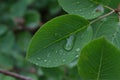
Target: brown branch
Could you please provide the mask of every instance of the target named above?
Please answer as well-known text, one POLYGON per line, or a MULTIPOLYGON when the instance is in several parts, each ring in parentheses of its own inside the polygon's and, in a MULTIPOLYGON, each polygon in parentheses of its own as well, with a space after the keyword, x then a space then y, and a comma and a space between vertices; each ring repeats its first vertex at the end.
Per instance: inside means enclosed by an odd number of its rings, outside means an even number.
POLYGON ((31 78, 20 75, 15 73, 4 70, 0 69, 0 73, 2 73, 2 74, 10 76, 21 80, 33 80, 31 78))
POLYGON ((92 24, 95 22, 108 16, 115 12, 115 10, 114 10, 110 12, 102 16, 101 16, 94 20, 89 23, 92 24))

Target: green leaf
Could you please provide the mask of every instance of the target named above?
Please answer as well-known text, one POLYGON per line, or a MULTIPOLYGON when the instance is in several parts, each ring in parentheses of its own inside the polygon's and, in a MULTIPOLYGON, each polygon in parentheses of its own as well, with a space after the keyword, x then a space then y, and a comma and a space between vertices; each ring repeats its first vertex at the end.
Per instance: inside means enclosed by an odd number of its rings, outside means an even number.
POLYGON ((43 7, 43 9, 47 6, 49 1, 47 0, 35 0, 33 8, 34 7, 40 9, 42 9, 43 7))
POLYGON ((32 38, 31 34, 30 33, 26 31, 27 32, 21 32, 17 34, 17 40, 18 46, 19 46, 21 50, 26 51, 31 38, 32 38))
POLYGON ((81 54, 79 58, 78 66, 78 70, 80 74, 81 77, 85 80, 119 80, 120 78, 120 50, 115 47, 104 38, 100 38, 91 42, 87 45, 85 46, 81 52, 81 54))
POLYGON ((80 38, 85 36, 82 36, 82 32, 89 26, 89 22, 83 18, 76 15, 64 15, 53 19, 42 26, 36 33, 32 39, 31 43, 30 43, 27 55, 27 59, 31 62, 37 65, 47 67, 54 67, 59 66, 64 64, 69 63, 79 55, 79 52, 82 46, 85 44, 90 40, 91 40, 92 34, 92 30, 91 28, 87 29, 88 33, 90 33, 86 35, 85 33, 83 34, 87 36, 85 38, 85 39, 80 38))
POLYGON ((27 11, 27 5, 29 4, 25 3, 28 1, 24 0, 19 0, 19 1, 12 5, 11 8, 11 15, 13 18, 16 17, 22 17, 25 13, 26 9, 27 11))
POLYGON ((24 15, 25 23, 26 27, 31 28, 35 28, 39 26, 40 20, 40 14, 36 11, 31 10, 31 11, 26 12, 25 17, 24 15))
POLYGON ((49 11, 51 15, 55 15, 60 13, 61 9, 61 7, 59 5, 57 0, 50 0, 51 5, 50 3, 49 6, 49 11))
POLYGON ((120 48, 120 41, 119 43, 120 39, 120 23, 117 16, 112 16, 104 18, 103 19, 92 24, 93 31, 94 35, 94 38, 97 38, 101 36, 104 36, 114 44, 118 47, 120 48))
POLYGON ((14 34, 10 31, 9 31, 2 36, 0 36, 0 52, 3 52, 8 53, 9 51, 10 50, 11 50, 14 44, 15 39, 14 34))
POLYGON ((0 53, 0 67, 6 69, 12 69, 14 64, 14 62, 13 58, 9 55, 2 53, 0 53))
POLYGON ((10 76, 6 76, 4 75, 2 79, 3 80, 17 80, 15 78, 10 76))
POLYGON ((114 0, 116 1, 112 0, 90 0, 99 4, 102 4, 106 6, 106 5, 109 6, 113 8, 117 8, 120 3, 120 0, 114 0))
POLYGON ((39 80, 37 75, 33 73, 30 73, 23 71, 19 73, 21 73, 21 74, 32 79, 33 80, 39 80))
POLYGON ((102 5, 98 5, 93 3, 92 1, 88 0, 58 0, 63 9, 67 12, 71 14, 76 14, 82 16, 87 19, 92 19, 97 17, 104 13, 104 9, 102 5))
POLYGON ((79 75, 78 71, 77 66, 72 67, 74 68, 69 68, 67 69, 68 73, 68 76, 65 77, 68 78, 64 80, 82 80, 79 75))
POLYGON ((0 36, 7 32, 8 29, 7 29, 6 25, 2 25, 1 23, 0 28, 0 36))
POLYGON ((43 71, 45 75, 48 79, 46 80, 62 80, 64 73, 60 68, 42 68, 43 71))

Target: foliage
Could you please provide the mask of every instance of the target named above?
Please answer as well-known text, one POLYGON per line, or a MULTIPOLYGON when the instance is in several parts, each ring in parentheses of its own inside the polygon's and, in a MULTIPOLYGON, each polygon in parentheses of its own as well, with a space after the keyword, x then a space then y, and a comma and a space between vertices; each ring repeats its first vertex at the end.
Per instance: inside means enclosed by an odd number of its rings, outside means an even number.
MULTIPOLYGON (((0 61, 0 68, 15 72, 31 78, 34 80, 120 80, 120 74, 119 70, 120 64, 119 65, 120 59, 120 35, 119 37, 120 31, 120 7, 119 7, 120 0, 1 0, 0 3, 0 61)), ((0 80, 18 80, 14 78, 1 74, 0 74, 0 80)))

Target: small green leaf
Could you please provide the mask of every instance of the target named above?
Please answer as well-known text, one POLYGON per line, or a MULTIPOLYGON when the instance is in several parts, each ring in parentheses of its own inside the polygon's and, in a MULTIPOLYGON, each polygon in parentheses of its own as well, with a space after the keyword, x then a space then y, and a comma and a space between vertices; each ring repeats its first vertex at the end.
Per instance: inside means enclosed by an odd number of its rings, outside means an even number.
POLYGON ((104 36, 114 44, 118 47, 120 48, 120 41, 119 43, 120 39, 120 23, 117 16, 108 16, 110 17, 103 18, 103 19, 92 24, 93 32, 94 34, 94 38, 97 38, 101 36, 104 36))
POLYGON ((63 9, 67 12, 71 14, 76 14, 82 16, 87 19, 92 19, 97 17, 104 13, 104 9, 102 5, 97 5, 91 1, 89 0, 58 0, 63 9))
POLYGON ((42 26, 36 33, 32 39, 31 43, 30 43, 27 55, 27 59, 31 62, 39 66, 50 67, 54 67, 59 66, 64 64, 69 63, 79 55, 79 52, 83 45, 84 46, 90 39, 91 41, 92 34, 92 30, 90 26, 85 33, 82 32, 89 26, 89 22, 83 18, 76 15, 64 15, 53 19, 42 26), (86 35, 86 37, 83 36, 86 35), (84 39, 81 38, 84 37, 84 39))
POLYGON ((85 46, 81 52, 81 54, 79 58, 78 66, 78 70, 80 74, 81 78, 83 78, 85 80, 120 80, 120 50, 115 47, 104 38, 100 38, 91 42, 87 45, 85 46))
POLYGON ((35 28, 39 26, 40 20, 40 14, 36 11, 31 10, 31 11, 26 12, 25 17, 24 15, 25 23, 26 27, 31 28, 35 28))

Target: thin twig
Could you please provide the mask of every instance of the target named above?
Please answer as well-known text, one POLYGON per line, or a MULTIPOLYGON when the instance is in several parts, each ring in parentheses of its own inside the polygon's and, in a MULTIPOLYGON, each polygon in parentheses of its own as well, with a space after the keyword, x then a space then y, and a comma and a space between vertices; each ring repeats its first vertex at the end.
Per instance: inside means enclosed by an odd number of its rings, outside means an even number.
POLYGON ((0 69, 0 73, 10 76, 11 76, 18 79, 23 80, 33 80, 31 78, 20 75, 15 73, 4 70, 0 69))
POLYGON ((108 6, 103 6, 106 8, 112 11, 114 10, 114 9, 108 6))
POLYGON ((108 16, 115 12, 115 10, 112 10, 112 11, 102 16, 101 16, 94 20, 89 23, 91 24, 95 22, 108 16))

